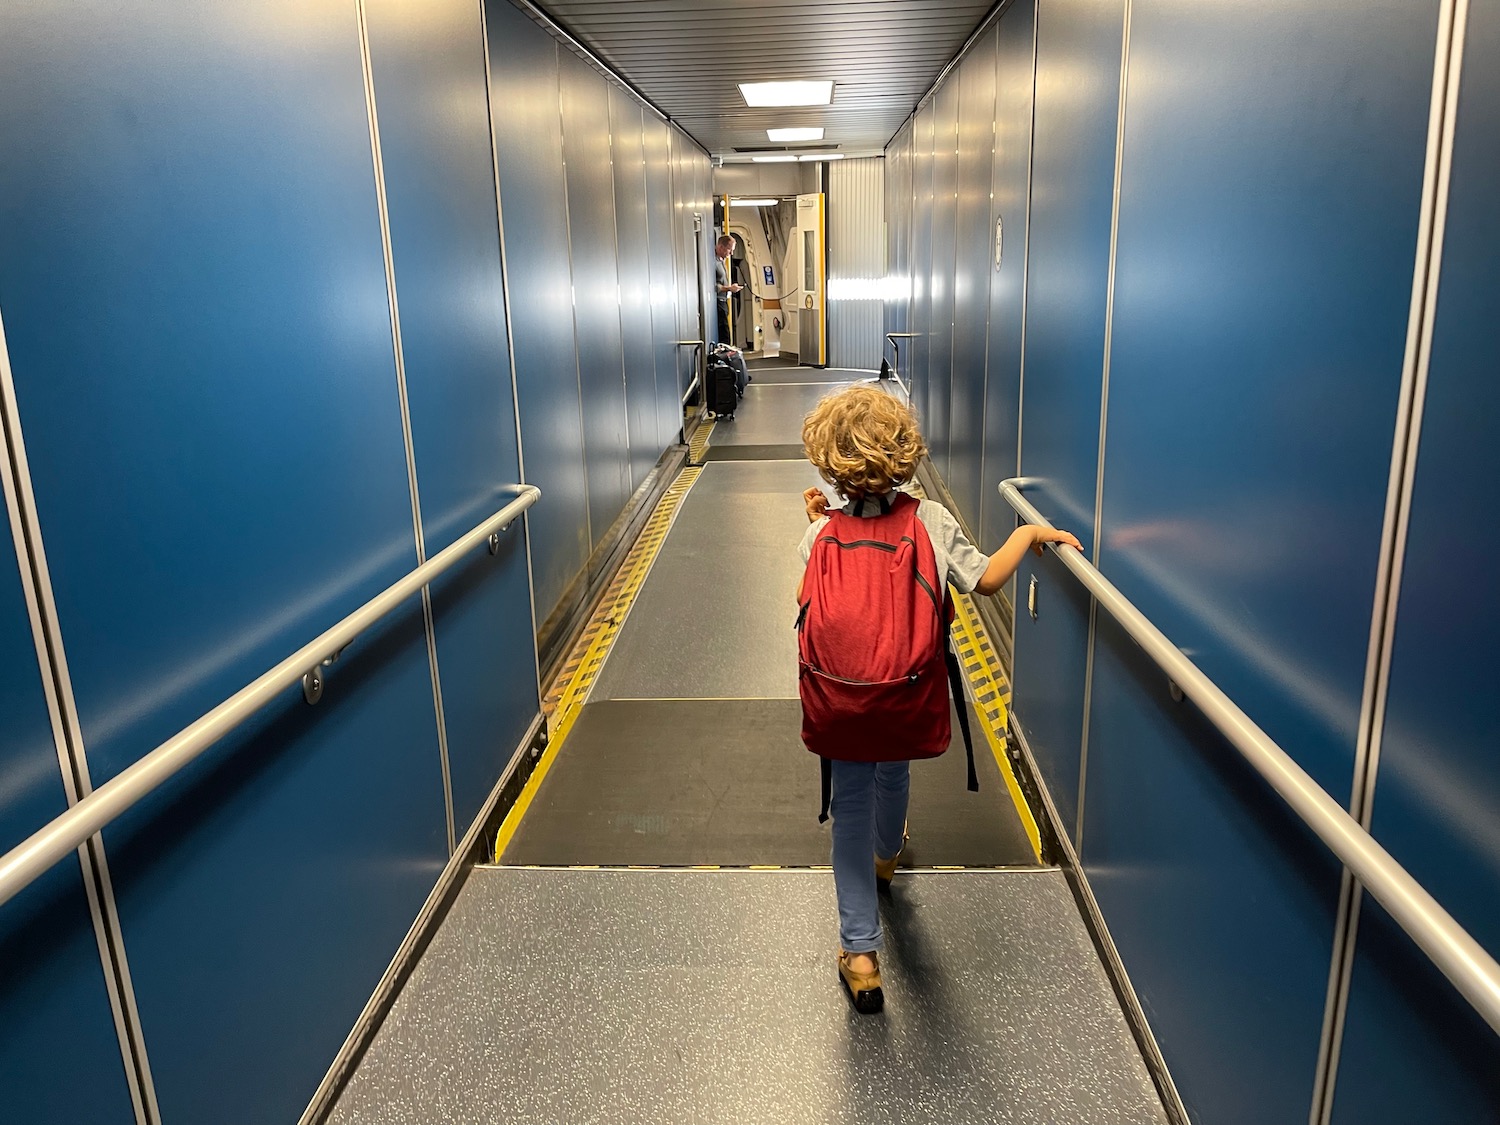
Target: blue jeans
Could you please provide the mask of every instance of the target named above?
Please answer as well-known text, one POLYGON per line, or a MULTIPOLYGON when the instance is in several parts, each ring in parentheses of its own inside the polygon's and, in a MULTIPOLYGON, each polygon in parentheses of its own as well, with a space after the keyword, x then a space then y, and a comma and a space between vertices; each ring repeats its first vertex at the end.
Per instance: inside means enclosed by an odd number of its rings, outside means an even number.
POLYGON ((874 864, 875 856, 890 858, 902 849, 909 793, 909 762, 872 763, 834 760, 832 764, 832 861, 840 918, 840 940, 843 950, 853 953, 875 952, 883 947, 874 864))

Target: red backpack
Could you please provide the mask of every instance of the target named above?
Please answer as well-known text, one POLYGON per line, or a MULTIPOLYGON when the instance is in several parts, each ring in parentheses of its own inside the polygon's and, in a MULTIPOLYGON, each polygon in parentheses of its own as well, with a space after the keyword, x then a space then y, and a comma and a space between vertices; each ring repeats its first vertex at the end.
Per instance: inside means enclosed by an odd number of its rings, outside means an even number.
POLYGON ((968 755, 968 789, 978 791, 971 736, 958 665, 947 639, 954 609, 937 567, 930 538, 917 516, 919 504, 912 496, 897 493, 877 517, 858 517, 835 511, 815 541, 805 573, 799 615, 799 692, 803 709, 802 739, 809 750, 823 758, 823 802, 819 821, 828 819, 832 759, 875 762, 933 758, 945 752, 951 739, 949 696, 951 687, 968 755))

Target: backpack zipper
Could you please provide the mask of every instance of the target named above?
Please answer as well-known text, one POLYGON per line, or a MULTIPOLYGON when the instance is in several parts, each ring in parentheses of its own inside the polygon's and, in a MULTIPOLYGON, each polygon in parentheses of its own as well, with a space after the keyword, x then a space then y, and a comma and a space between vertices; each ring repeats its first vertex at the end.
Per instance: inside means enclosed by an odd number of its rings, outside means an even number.
POLYGON ((913 684, 919 682, 920 672, 914 672, 898 678, 884 681, 862 681, 838 676, 824 671, 806 662, 800 662, 802 667, 815 675, 840 683, 851 686, 888 686, 905 682, 913 684))

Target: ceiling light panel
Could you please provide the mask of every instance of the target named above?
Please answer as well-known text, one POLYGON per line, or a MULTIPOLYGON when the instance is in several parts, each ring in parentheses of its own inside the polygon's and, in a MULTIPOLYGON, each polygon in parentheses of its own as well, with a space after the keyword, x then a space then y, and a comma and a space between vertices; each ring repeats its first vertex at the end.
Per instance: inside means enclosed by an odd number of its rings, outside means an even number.
POLYGON ((737 84, 747 106, 755 107, 817 106, 830 104, 832 100, 833 81, 787 81, 744 83, 737 84))
POLYGON ((769 163, 796 162, 799 158, 794 154, 779 154, 775 155, 760 155, 751 157, 753 162, 769 163))
POLYGON ((774 206, 778 205, 780 201, 777 199, 763 198, 765 199, 750 199, 730 198, 730 207, 747 207, 754 208, 774 206))
POLYGON ((823 127, 790 127, 788 128, 775 128, 767 129, 767 135, 770 141, 791 143, 823 140, 825 131, 823 127))

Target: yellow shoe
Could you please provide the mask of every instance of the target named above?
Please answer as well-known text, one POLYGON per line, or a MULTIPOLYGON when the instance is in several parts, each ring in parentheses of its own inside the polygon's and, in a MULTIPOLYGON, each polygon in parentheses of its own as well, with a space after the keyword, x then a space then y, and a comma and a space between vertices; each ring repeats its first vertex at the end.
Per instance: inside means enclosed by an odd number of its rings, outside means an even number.
POLYGON ((841 951, 838 958, 838 968, 841 982, 848 993, 856 1011, 862 1014, 876 1014, 883 1010, 883 993, 877 953, 871 952, 867 954, 874 964, 871 972, 861 972, 852 968, 850 962, 854 954, 841 951))
POLYGON ((906 844, 909 840, 909 835, 904 826, 902 847, 895 856, 888 858, 875 857, 875 870, 878 890, 889 891, 899 860, 904 853, 906 844))

